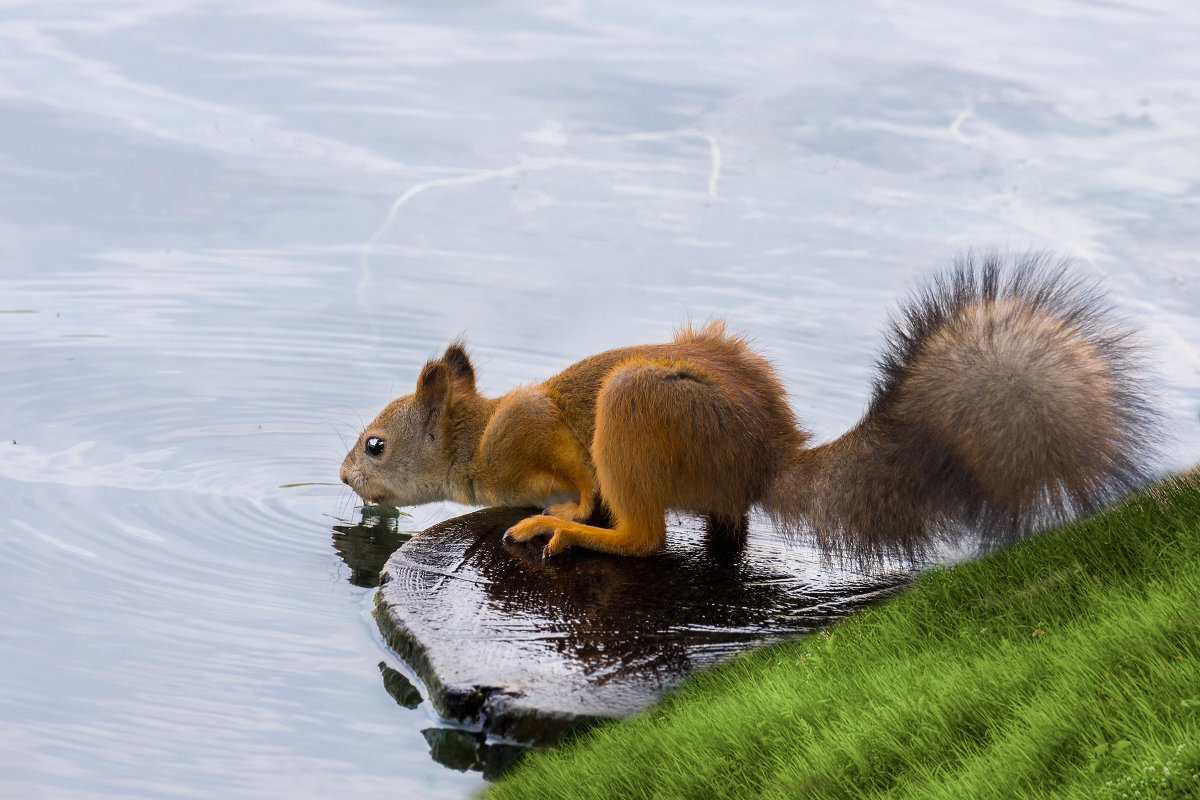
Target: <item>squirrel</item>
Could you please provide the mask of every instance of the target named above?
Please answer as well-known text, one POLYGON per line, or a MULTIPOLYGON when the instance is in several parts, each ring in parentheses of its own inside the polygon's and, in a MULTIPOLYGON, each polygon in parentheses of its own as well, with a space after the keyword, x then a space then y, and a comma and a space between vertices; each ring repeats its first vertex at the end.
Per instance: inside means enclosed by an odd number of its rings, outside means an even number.
POLYGON ((408 506, 446 499, 472 505, 541 506, 556 494, 570 497, 510 527, 504 538, 521 542, 549 534, 543 558, 573 546, 628 556, 652 555, 665 545, 667 509, 698 512, 713 542, 741 542, 745 537, 750 509, 758 506, 782 529, 814 540, 828 554, 869 562, 886 557, 918 558, 932 545, 972 532, 983 546, 1001 544, 1105 504, 1147 481, 1160 423, 1143 385, 1143 349, 1095 282, 1081 279, 1045 253, 1016 258, 963 256, 917 291, 892 319, 866 415, 850 431, 828 443, 810 448, 811 434, 799 425, 774 367, 720 321, 679 329, 671 343, 615 349, 586 358, 540 384, 519 387, 498 398, 485 398, 476 389, 474 368, 461 339, 423 367, 414 393, 392 401, 364 431, 343 462, 339 476, 366 502, 408 506), (594 524, 604 511, 611 526, 594 524))

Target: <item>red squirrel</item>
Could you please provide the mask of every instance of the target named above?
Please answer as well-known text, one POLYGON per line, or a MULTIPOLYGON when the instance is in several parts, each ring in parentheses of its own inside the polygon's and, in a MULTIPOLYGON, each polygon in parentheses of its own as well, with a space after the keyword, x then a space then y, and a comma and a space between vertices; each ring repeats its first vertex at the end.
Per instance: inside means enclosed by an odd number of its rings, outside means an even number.
POLYGON ((1147 478, 1159 424, 1142 384, 1143 355, 1131 332, 1094 284, 1072 276, 1065 264, 1038 253, 1007 263, 1002 257, 965 258, 929 281, 892 320, 868 411, 858 424, 833 442, 809 448, 810 435, 798 424, 774 367, 720 321, 681 329, 670 343, 620 348, 586 358, 540 384, 520 387, 496 399, 477 392, 474 369, 461 341, 424 366, 414 393, 392 401, 363 432, 341 466, 340 477, 365 501, 403 506, 447 499, 470 505, 539 506, 554 494, 572 497, 514 525, 505 536, 517 542, 548 534, 545 557, 572 546, 631 556, 651 555, 664 546, 668 508, 704 514, 711 535, 736 541, 745 534, 748 511, 759 506, 782 528, 813 539, 828 552, 865 561, 891 555, 914 557, 939 540, 972 531, 986 543, 1000 543, 1098 506, 1142 484, 1147 478), (612 527, 587 523, 603 507, 612 527))

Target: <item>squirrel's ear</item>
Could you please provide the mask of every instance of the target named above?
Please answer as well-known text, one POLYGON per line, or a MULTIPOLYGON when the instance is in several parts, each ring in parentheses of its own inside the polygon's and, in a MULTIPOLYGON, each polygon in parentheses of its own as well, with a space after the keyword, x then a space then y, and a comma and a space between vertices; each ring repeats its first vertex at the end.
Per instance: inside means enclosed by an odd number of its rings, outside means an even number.
POLYGON ((440 413, 448 403, 451 389, 451 383, 449 369, 446 363, 439 361, 427 363, 418 380, 416 391, 416 400, 432 415, 440 413))
POLYGON ((449 370, 451 378, 455 383, 464 384, 467 390, 474 391, 475 387, 475 372, 462 340, 456 340, 449 345, 442 358, 449 370))

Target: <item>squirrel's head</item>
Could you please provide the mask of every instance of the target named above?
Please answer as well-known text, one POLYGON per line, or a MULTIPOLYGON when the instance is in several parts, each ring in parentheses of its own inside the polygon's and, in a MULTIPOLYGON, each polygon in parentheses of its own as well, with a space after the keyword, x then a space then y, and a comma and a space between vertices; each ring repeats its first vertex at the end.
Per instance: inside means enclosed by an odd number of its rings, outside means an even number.
POLYGON ((392 401, 362 433, 343 461, 339 477, 365 501, 399 506, 414 505, 446 499, 449 474, 454 455, 451 423, 455 402, 476 395, 474 370, 462 343, 454 342, 441 358, 428 362, 422 370, 414 393, 392 401))

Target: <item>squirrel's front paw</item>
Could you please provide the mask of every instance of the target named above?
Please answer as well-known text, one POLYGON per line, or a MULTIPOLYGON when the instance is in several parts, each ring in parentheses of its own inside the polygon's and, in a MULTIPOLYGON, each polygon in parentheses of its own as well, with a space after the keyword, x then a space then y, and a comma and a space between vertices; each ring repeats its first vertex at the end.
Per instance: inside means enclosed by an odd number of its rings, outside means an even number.
POLYGON ((541 534, 554 534, 555 518, 543 515, 539 515, 526 518, 512 526, 504 533, 504 539, 509 541, 526 542, 541 534))
POLYGON ((556 556, 568 547, 568 543, 563 531, 557 529, 552 536, 549 541, 542 550, 542 556, 543 560, 556 556))

